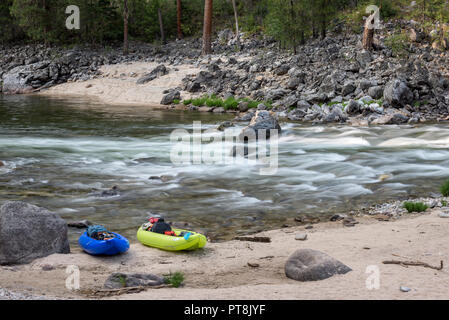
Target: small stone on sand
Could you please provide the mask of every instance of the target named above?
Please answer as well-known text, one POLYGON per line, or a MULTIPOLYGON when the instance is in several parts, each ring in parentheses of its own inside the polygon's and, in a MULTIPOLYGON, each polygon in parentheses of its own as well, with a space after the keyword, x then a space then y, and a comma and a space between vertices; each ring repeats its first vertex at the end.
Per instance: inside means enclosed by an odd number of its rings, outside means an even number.
POLYGON ((297 235, 296 233, 295 240, 300 240, 302 241, 307 240, 307 234, 305 233, 298 233, 297 235))

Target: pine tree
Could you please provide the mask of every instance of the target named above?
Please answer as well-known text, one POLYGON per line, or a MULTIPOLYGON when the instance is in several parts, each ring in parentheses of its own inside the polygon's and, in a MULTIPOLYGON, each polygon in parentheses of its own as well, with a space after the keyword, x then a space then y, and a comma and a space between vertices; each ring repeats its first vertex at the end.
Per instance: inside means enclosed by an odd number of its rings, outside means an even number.
POLYGON ((203 41, 202 54, 209 54, 212 52, 211 43, 212 24, 213 8, 213 0, 205 0, 204 18, 203 37, 203 41))

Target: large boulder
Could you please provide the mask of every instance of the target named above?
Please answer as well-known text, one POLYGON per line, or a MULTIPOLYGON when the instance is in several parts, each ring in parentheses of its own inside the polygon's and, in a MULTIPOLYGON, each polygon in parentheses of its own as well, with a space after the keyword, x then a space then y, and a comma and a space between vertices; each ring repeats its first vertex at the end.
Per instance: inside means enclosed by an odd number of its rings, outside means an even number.
POLYGON ((181 98, 180 92, 178 90, 174 90, 162 97, 161 104, 164 105, 168 105, 174 103, 174 100, 180 100, 181 98))
POLYGON ((168 74, 168 71, 165 65, 160 65, 156 67, 150 72, 137 80, 137 84, 144 84, 153 80, 161 76, 168 74))
POLYGON ((6 94, 18 94, 30 92, 34 89, 30 84, 32 76, 32 69, 28 66, 18 66, 3 75, 3 79, 2 92, 6 94))
POLYGON ((299 281, 314 281, 326 279, 336 274, 345 274, 348 272, 352 271, 352 269, 335 259, 325 253, 316 250, 308 249, 299 249, 289 257, 285 265, 285 273, 287 277, 299 281))
POLYGON ((386 86, 384 92, 384 99, 391 105, 395 107, 401 107, 412 103, 414 96, 412 92, 404 81, 399 79, 396 79, 389 82, 386 86))
POLYGON ((266 130, 266 137, 269 138, 270 136, 270 130, 277 130, 280 134, 281 128, 277 120, 272 113, 266 110, 258 110, 252 118, 250 123, 247 127, 243 128, 239 136, 240 140, 243 141, 247 137, 255 136, 255 138, 259 138, 259 130, 266 130))
POLYGON ((37 258, 44 257, 56 253, 69 253, 70 249, 67 234, 67 225, 65 221, 56 214, 42 208, 20 201, 7 201, 0 209, 0 264, 16 264, 27 263, 37 258))
POLYGON ((349 115, 355 115, 360 114, 362 110, 361 109, 361 104, 358 102, 354 100, 350 100, 348 104, 347 104, 345 108, 345 112, 349 115))

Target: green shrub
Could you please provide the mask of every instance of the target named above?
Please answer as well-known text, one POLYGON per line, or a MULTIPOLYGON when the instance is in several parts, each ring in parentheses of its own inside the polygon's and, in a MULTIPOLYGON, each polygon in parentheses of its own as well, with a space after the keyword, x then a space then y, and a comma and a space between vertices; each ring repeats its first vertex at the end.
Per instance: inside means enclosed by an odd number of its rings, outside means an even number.
POLYGON ((222 107, 224 104, 222 100, 223 99, 217 98, 211 98, 213 97, 206 99, 206 105, 209 107, 222 107))
POLYGON ((442 185, 440 189, 441 193, 443 196, 448 197, 449 195, 449 180, 447 181, 442 185))
POLYGON ((448 206, 448 202, 444 200, 441 200, 441 204, 443 207, 447 207, 448 206))
POLYGON ((257 107, 260 103, 260 102, 252 100, 248 101, 248 108, 257 108, 257 107))
POLYGON ((164 277, 164 282, 167 284, 169 284, 176 288, 177 288, 183 283, 184 279, 184 274, 181 272, 176 272, 172 274, 170 273, 168 276, 164 277))
POLYGON ((173 102, 173 104, 179 104, 180 102, 180 100, 178 99, 174 99, 173 102))
POLYGON ((239 101, 238 101, 233 97, 228 97, 224 102, 224 106, 225 110, 232 109, 236 109, 238 107, 239 101))
POLYGON ((206 97, 202 97, 200 98, 196 98, 192 100, 192 104, 195 106, 199 106, 198 107, 206 105, 205 104, 207 99, 206 97))
POLYGON ((422 212, 426 211, 429 207, 423 203, 421 202, 404 202, 403 206, 409 213, 416 212, 422 212))
POLYGON ((192 99, 187 99, 183 101, 183 104, 186 105, 186 106, 191 104, 192 103, 192 99))
POLYGON ((410 41, 406 33, 400 33, 394 34, 386 38, 385 42, 386 46, 390 48, 392 51, 393 55, 397 56, 398 57, 406 57, 408 54, 408 49, 410 42, 410 41))

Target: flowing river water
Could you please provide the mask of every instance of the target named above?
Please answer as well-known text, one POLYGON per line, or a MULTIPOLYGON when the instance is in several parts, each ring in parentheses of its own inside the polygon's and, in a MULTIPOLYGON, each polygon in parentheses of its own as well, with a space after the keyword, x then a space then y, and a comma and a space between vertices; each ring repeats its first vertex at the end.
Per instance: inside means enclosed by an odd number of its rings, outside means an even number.
MULTIPOLYGON (((0 168, 0 205, 7 200, 21 200, 48 208, 68 220, 87 219, 121 233, 135 240, 135 232, 151 211, 163 214, 169 221, 187 221, 196 228, 205 230, 216 239, 228 239, 238 234, 276 228, 302 214, 326 219, 333 213, 344 213, 360 207, 395 199, 429 195, 437 192, 441 183, 449 178, 449 126, 445 124, 430 124, 414 126, 353 127, 345 125, 314 126, 297 123, 281 123, 283 131, 277 140, 278 171, 272 175, 260 175, 260 163, 248 161, 231 163, 174 165, 169 157, 174 144, 170 140, 170 133, 176 129, 192 130, 192 121, 201 121, 203 129, 215 128, 219 122, 232 119, 232 115, 179 111, 160 111, 142 107, 104 105, 81 99, 59 99, 36 96, 0 96, 0 160, 6 164, 0 168), (112 197, 99 197, 97 193, 115 186, 120 187, 121 195, 112 197), (152 176, 169 176, 168 180, 148 179, 152 176)), ((75 240, 82 230, 70 229, 71 242, 75 240)))

